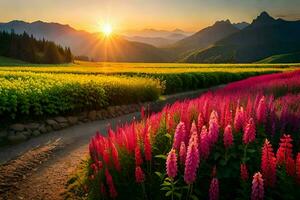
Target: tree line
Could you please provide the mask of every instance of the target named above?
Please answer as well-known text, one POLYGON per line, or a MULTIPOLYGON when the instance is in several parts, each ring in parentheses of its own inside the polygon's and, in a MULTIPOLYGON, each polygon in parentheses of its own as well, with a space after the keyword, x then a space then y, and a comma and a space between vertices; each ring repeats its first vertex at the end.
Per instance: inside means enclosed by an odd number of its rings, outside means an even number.
POLYGON ((69 63, 73 61, 73 56, 69 47, 64 47, 57 45, 53 42, 45 40, 45 39, 40 40, 34 39, 33 35, 29 35, 25 32, 22 34, 16 34, 13 30, 9 33, 4 31, 0 32, 0 56, 3 56, 17 59, 32 63, 51 64, 69 63))

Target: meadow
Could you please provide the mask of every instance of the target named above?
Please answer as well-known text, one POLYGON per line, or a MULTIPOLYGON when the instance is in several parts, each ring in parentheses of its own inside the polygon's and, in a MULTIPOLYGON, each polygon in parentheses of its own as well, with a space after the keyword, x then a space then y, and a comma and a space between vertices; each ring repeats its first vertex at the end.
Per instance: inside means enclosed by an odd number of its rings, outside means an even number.
POLYGON ((62 65, 40 65, 18 64, 15 66, 4 66, 0 67, 1 90, 0 93, 0 116, 3 118, 11 118, 41 116, 64 114, 64 113, 104 108, 108 106, 136 103, 156 100, 163 94, 169 94, 214 86, 239 80, 255 75, 287 71, 295 69, 298 65, 287 64, 279 65, 253 64, 238 64, 234 65, 224 64, 184 64, 140 63, 97 63, 76 61, 74 64, 62 65))
POLYGON ((290 72, 259 76, 229 84, 225 87, 212 92, 208 92, 195 99, 182 101, 166 106, 161 112, 150 115, 145 115, 144 110, 141 111, 142 119, 140 123, 136 121, 120 126, 115 129, 108 128, 107 133, 98 133, 91 139, 89 147, 90 156, 85 168, 77 178, 81 186, 81 194, 87 194, 89 199, 213 199, 299 199, 300 169, 299 137, 300 105, 300 71, 290 72))

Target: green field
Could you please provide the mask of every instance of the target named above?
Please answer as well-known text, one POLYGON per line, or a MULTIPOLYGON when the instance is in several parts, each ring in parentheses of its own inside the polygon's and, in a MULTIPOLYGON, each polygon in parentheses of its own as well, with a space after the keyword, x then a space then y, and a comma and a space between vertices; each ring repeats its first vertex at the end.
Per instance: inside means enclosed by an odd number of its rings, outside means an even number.
POLYGON ((100 63, 82 62, 76 61, 75 63, 63 65, 33 65, 24 63, 17 66, 4 66, 0 67, 0 116, 4 118, 19 118, 48 115, 53 115, 86 110, 103 108, 112 105, 128 104, 149 101, 157 100, 161 94, 168 94, 213 86, 243 79, 255 75, 285 71, 296 69, 299 65, 292 65, 286 64, 282 65, 250 64, 217 64, 211 65, 207 64, 149 63, 100 63))

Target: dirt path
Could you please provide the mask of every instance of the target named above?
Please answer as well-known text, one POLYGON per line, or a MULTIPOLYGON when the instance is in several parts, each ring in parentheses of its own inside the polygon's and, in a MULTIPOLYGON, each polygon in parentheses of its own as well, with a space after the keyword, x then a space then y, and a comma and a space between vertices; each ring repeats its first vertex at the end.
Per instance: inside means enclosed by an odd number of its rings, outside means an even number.
MULTIPOLYGON (((71 174, 85 157, 88 155, 88 146, 89 140, 94 134, 98 130, 105 135, 108 123, 113 127, 117 124, 120 124, 132 121, 133 117, 139 118, 140 113, 134 113, 122 116, 116 118, 92 122, 75 126, 38 137, 21 144, 0 149, 0 163, 5 163, 0 166, 0 200, 15 200, 19 199, 28 200, 59 200, 64 198, 60 195, 65 191, 65 185, 71 174)), ((166 96, 164 101, 156 108, 157 110, 165 104, 174 102, 174 101, 188 97, 191 98, 197 96, 207 90, 199 90, 191 92, 183 93, 175 95, 166 96)))

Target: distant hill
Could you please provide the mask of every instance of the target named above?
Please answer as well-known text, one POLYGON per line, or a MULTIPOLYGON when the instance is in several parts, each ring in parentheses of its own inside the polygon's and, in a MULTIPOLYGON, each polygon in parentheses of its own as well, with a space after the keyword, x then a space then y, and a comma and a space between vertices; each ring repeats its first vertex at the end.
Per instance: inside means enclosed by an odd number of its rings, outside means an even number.
POLYGON ((168 48, 169 51, 173 52, 173 55, 177 55, 179 57, 192 51, 206 48, 212 45, 217 41, 226 37, 234 33, 239 31, 239 29, 232 25, 229 20, 225 20, 227 21, 219 21, 217 22, 213 25, 203 29, 192 35, 181 40, 177 42, 173 45, 168 48))
POLYGON ((296 52, 296 53, 283 54, 271 56, 262 60, 261 60, 256 63, 300 63, 300 52, 296 52))
POLYGON ((27 62, 16 59, 6 57, 0 56, 0 66, 7 66, 22 65, 27 63, 27 62))
POLYGON ((241 22, 239 23, 233 23, 233 25, 237 28, 241 30, 245 28, 250 25, 249 23, 245 22, 241 22))
POLYGON ((296 52, 300 52, 300 21, 286 21, 282 19, 274 19, 267 12, 262 12, 249 26, 218 41, 211 47, 204 50, 195 52, 183 59, 184 62, 206 63, 211 62, 215 63, 228 62, 239 62, 237 63, 255 62, 274 55, 283 54, 287 54, 296 52))
POLYGON ((166 52, 150 45, 141 43, 128 41, 119 36, 114 36, 108 39, 99 33, 91 33, 84 31, 80 31, 73 28, 68 25, 64 25, 56 23, 48 23, 40 21, 29 23, 22 21, 13 21, 6 23, 0 23, 0 31, 3 30, 9 32, 13 29, 15 33, 21 33, 25 32, 39 39, 43 38, 60 44, 64 46, 69 46, 71 49, 73 54, 77 56, 87 56, 98 61, 112 61, 145 62, 164 62, 168 57, 166 52))
POLYGON ((178 29, 176 29, 172 31, 161 30, 151 29, 143 29, 145 30, 137 31, 125 32, 123 37, 127 40, 132 41, 144 43, 152 45, 156 47, 163 47, 168 46, 175 43, 176 42, 191 35, 191 33, 178 29))

